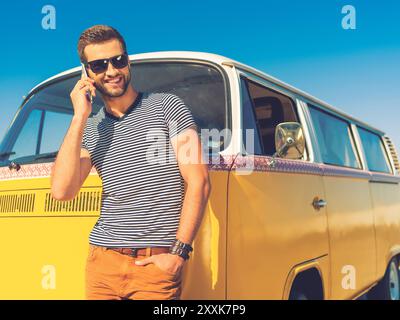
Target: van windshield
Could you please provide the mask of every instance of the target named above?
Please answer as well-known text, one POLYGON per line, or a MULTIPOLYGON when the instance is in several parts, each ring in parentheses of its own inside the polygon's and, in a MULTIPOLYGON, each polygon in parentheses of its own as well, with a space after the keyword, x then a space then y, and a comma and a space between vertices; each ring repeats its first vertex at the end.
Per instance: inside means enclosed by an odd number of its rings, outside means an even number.
MULTIPOLYGON (((70 99, 70 93, 76 83, 80 78, 80 71, 70 77, 59 81, 46 87, 33 95, 18 112, 17 116, 5 136, 0 147, 0 166, 8 165, 11 160, 19 163, 27 163, 50 162, 54 159, 68 129, 73 116, 73 109, 70 99)), ((141 62, 132 64, 132 84, 137 91, 146 92, 166 92, 175 94, 181 98, 191 111, 198 126, 199 134, 201 129, 216 129, 220 131, 230 127, 228 122, 227 85, 225 77, 216 67, 198 63, 176 62, 141 62)), ((93 102, 92 115, 96 114, 104 105, 99 93, 93 102)), ((225 147, 221 145, 220 151, 225 147)), ((230 142, 225 141, 225 146, 230 142)))

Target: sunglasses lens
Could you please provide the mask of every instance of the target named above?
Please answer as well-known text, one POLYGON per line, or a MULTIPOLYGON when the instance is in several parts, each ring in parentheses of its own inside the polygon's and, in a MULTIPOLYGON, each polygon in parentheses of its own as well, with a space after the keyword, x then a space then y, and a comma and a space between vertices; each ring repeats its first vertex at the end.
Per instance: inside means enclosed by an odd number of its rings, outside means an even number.
POLYGON ((88 63, 91 69, 94 73, 100 73, 104 72, 107 68, 108 62, 107 60, 96 60, 88 63))
MULTIPOLYGON (((106 71, 108 66, 108 63, 109 59, 99 59, 101 60, 97 60, 89 62, 88 63, 88 64, 91 70, 95 73, 102 73, 106 71)), ((127 66, 129 60, 127 55, 126 54, 122 54, 122 55, 117 56, 110 59, 111 63, 114 67, 119 69, 123 68, 127 66)))
POLYGON ((116 68, 120 69, 126 67, 128 64, 128 56, 125 54, 115 57, 114 56, 111 60, 112 65, 116 68))

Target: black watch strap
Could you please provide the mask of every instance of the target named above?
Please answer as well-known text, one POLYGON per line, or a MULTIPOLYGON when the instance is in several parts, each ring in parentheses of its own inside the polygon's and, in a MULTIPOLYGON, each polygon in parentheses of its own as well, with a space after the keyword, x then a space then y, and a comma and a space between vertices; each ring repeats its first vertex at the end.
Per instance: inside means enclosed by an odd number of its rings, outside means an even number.
POLYGON ((191 246, 191 245, 184 243, 181 241, 177 239, 175 239, 175 240, 168 251, 172 254, 175 254, 180 256, 184 259, 186 260, 189 259, 189 253, 194 250, 193 249, 191 246))

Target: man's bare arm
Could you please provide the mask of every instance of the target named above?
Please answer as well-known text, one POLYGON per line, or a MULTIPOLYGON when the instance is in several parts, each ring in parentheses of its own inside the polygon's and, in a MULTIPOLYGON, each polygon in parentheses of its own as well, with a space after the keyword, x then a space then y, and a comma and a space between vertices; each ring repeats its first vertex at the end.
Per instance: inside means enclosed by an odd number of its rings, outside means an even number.
POLYGON ((211 188, 208 172, 208 165, 204 161, 202 150, 201 143, 196 130, 191 127, 180 134, 175 136, 171 140, 172 145, 176 154, 181 174, 187 184, 187 188, 184 199, 181 215, 179 227, 176 238, 185 243, 192 244, 202 220, 206 203, 207 203, 211 188))
POLYGON ((79 191, 84 181, 88 175, 92 166, 89 154, 87 150, 81 148, 83 133, 88 118, 92 110, 91 104, 86 97, 86 91, 91 90, 93 96, 95 96, 95 89, 92 78, 85 78, 82 74, 82 77, 76 84, 70 95, 74 110, 74 115, 69 128, 56 158, 51 174, 51 193, 54 198, 58 200, 70 200, 74 198, 79 191))
POLYGON ((51 192, 54 199, 61 200, 70 200, 74 198, 79 191, 83 183, 91 170, 92 165, 89 153, 86 149, 81 148, 83 129, 87 121, 74 117, 71 122, 71 124, 58 153, 56 160, 52 168, 51 179, 51 192))

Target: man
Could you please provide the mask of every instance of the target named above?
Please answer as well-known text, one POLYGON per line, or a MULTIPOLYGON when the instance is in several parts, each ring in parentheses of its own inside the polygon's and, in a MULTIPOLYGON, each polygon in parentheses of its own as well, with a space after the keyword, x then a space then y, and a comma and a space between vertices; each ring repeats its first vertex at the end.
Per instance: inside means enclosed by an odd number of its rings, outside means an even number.
POLYGON ((202 219, 204 208, 210 192, 210 185, 207 167, 202 160, 201 145, 193 118, 189 110, 176 94, 139 92, 131 85, 131 70, 124 40, 117 30, 108 26, 96 25, 86 30, 81 34, 78 44, 78 51, 89 78, 83 76, 76 84, 70 95, 74 110, 74 115, 55 162, 51 177, 52 196, 59 200, 70 200, 74 198, 94 165, 102 180, 103 188, 100 216, 89 236, 89 252, 86 264, 86 299, 179 299, 181 292, 182 269, 192 250, 191 246, 202 219), (105 105, 91 119, 92 106, 86 94, 88 89, 94 97, 97 88, 105 105), (166 162, 152 156, 155 146, 161 154, 170 154, 166 162), (187 189, 184 195, 184 182, 187 182, 187 189), (166 139, 160 139, 160 133, 165 135, 166 139))

